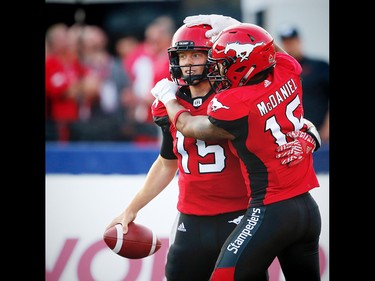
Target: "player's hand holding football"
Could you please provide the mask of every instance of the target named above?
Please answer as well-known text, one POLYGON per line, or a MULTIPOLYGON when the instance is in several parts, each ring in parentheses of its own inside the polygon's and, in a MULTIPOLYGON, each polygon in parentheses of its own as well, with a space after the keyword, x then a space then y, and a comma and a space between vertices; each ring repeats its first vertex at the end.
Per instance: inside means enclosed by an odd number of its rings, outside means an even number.
POLYGON ((285 144, 280 146, 276 149, 277 153, 275 157, 281 159, 281 164, 286 164, 290 166, 294 166, 301 162, 306 156, 314 151, 316 146, 315 140, 307 133, 300 131, 287 132, 287 136, 294 139, 294 141, 285 144))
POLYGON ((133 213, 128 211, 129 210, 126 210, 121 213, 121 214, 114 218, 110 224, 106 227, 106 231, 107 230, 113 226, 114 226, 117 224, 121 224, 123 228, 123 232, 125 235, 128 231, 128 224, 133 221, 136 217, 136 214, 133 213))
POLYGON ((188 27, 197 25, 206 24, 211 25, 212 29, 207 31, 205 35, 206 35, 207 38, 211 38, 211 42, 215 41, 217 35, 224 29, 234 24, 238 24, 241 23, 237 20, 228 16, 219 15, 215 14, 211 14, 209 15, 201 15, 189 16, 185 18, 183 22, 188 26, 188 27))
POLYGON ((151 94, 165 105, 169 101, 173 99, 176 99, 176 93, 178 88, 177 84, 171 81, 166 78, 165 78, 156 83, 156 84, 151 90, 151 94))

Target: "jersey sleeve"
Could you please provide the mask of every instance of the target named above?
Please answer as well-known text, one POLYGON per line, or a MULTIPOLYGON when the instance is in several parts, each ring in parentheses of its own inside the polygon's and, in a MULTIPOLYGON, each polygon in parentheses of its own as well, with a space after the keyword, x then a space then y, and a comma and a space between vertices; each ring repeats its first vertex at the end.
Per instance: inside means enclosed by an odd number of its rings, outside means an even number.
POLYGON ((231 121, 236 120, 248 115, 248 108, 245 101, 235 94, 239 88, 234 88, 218 94, 212 99, 207 109, 207 114, 212 117, 219 120, 227 121, 231 121))
POLYGON ((168 116, 168 114, 164 104, 157 99, 155 99, 151 106, 151 111, 153 116, 155 117, 168 116))
POLYGON ((164 105, 164 104, 159 101, 160 100, 155 99, 153 103, 152 102, 151 110, 153 117, 154 123, 160 127, 163 131, 169 132, 169 126, 170 124, 168 114, 164 105))
POLYGON ((240 136, 243 124, 247 120, 248 116, 248 109, 245 105, 247 104, 242 99, 234 95, 238 88, 234 88, 218 94, 213 98, 210 104, 207 109, 207 113, 209 121, 214 125, 223 129, 235 136, 240 136))
POLYGON ((302 67, 298 61, 293 57, 290 55, 282 53, 276 53, 276 62, 290 69, 290 71, 297 73, 299 75, 301 75, 302 71, 302 67))

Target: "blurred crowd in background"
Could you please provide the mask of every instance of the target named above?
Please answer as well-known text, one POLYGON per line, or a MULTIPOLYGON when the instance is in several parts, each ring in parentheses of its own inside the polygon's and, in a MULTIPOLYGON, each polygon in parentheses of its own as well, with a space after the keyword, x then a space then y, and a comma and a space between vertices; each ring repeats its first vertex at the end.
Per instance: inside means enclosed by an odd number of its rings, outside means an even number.
POLYGON ((150 106, 154 99, 150 92, 155 83, 163 78, 169 77, 169 63, 167 51, 176 28, 174 20, 168 16, 161 16, 154 19, 145 29, 145 39, 141 42, 134 36, 126 36, 118 39, 115 43, 116 54, 111 54, 108 50, 108 37, 106 33, 100 26, 75 24, 70 26, 64 23, 56 23, 50 26, 46 33, 46 56, 45 60, 46 94, 46 141, 136 141, 141 142, 156 141, 158 137, 158 131, 150 113, 150 106))

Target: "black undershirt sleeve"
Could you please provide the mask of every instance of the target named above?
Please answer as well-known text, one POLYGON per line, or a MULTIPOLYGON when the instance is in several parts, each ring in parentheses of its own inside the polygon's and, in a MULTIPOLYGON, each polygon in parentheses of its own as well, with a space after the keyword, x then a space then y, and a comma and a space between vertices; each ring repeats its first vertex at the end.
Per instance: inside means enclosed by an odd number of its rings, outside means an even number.
POLYGON ((160 150, 160 154, 163 158, 168 159, 177 159, 177 157, 174 153, 173 150, 173 140, 172 136, 170 132, 170 123, 167 115, 162 117, 154 117, 154 122, 161 128, 162 132, 162 141, 160 150))

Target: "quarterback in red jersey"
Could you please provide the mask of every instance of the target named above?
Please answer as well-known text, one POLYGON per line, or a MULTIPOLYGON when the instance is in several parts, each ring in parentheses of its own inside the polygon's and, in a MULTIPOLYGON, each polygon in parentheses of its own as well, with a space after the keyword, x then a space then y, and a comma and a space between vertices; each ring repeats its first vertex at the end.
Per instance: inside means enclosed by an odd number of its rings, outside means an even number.
MULTIPOLYGON (((203 140, 218 138, 230 140, 230 147, 241 160, 242 173, 250 193, 249 207, 241 221, 225 242, 209 280, 214 281, 248 280, 257 281, 268 280, 264 273, 277 256, 286 280, 320 281, 319 254, 319 237, 321 229, 321 220, 319 208, 309 191, 320 186, 313 166, 312 151, 317 143, 307 136, 308 127, 304 121, 302 104, 301 67, 297 61, 278 47, 269 33, 261 27, 251 24, 235 24, 224 29, 217 37, 209 53, 210 71, 208 75, 210 82, 214 83, 217 93, 211 101, 207 111, 208 116, 194 116, 178 103, 174 94, 173 84, 165 80, 158 82, 151 93, 166 106, 169 116, 181 134, 203 140), (285 165, 276 158, 274 153, 294 139, 300 140, 306 150, 297 165, 285 165)), ((205 18, 209 24, 212 19, 209 15, 205 18)), ((215 22, 220 16, 214 15, 215 22)))
MULTIPOLYGON (((107 228, 118 223, 122 223, 125 234, 129 223, 135 219, 138 211, 146 205, 162 191, 172 180, 178 170, 178 179, 179 193, 177 205, 178 215, 171 237, 166 266, 166 276, 168 281, 207 281, 215 265, 216 260, 220 252, 221 246, 240 221, 248 206, 249 195, 243 179, 239 160, 230 150, 227 140, 215 141, 206 141, 185 137, 177 131, 174 125, 169 121, 167 111, 162 103, 155 101, 151 107, 155 122, 162 129, 162 138, 160 154, 148 172, 144 185, 134 198, 121 214, 113 220, 107 228)), ((178 101, 190 110, 193 115, 206 115, 207 108, 215 93, 208 82, 206 64, 209 51, 212 45, 211 41, 205 37, 205 32, 212 28, 208 25, 202 25, 190 27, 183 25, 174 34, 171 46, 168 50, 170 65, 170 71, 176 87, 180 86, 177 95, 178 101)))

